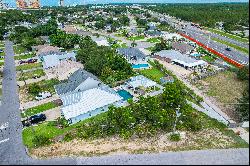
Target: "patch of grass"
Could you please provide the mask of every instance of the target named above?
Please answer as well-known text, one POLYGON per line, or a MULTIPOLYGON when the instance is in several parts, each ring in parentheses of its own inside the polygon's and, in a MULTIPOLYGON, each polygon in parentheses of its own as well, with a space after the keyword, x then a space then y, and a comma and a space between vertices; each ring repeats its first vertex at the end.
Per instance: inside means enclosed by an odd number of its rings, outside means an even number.
POLYGON ((242 95, 242 93, 247 85, 247 82, 241 81, 238 80, 235 73, 230 71, 225 71, 213 76, 205 78, 204 81, 208 83, 209 85, 209 89, 207 93, 210 96, 212 96, 216 98, 219 102, 224 103, 237 103, 237 99, 241 97, 242 95))
POLYGON ((35 130, 35 134, 32 132, 32 128, 30 127, 27 128, 23 130, 22 136, 24 144, 29 148, 30 148, 34 147, 34 143, 32 141, 35 137, 35 135, 44 135, 46 137, 50 139, 52 139, 56 137, 67 133, 68 131, 73 130, 78 128, 78 126, 82 126, 85 123, 87 123, 93 120, 97 120, 97 121, 102 118, 102 117, 107 115, 107 113, 105 112, 100 114, 99 114, 94 117, 90 118, 85 120, 69 126, 65 128, 60 129, 56 127, 57 126, 52 123, 54 122, 47 122, 33 126, 34 130, 35 130))
POLYGON ((28 84, 25 88, 25 86, 20 87, 20 93, 22 100, 26 102, 35 100, 35 94, 30 93, 28 92, 28 88, 34 84, 39 86, 41 89, 41 91, 48 91, 52 94, 56 94, 55 93, 54 85, 56 85, 60 83, 60 81, 56 79, 52 79, 48 80, 43 80, 32 84, 28 84))
POLYGON ((127 39, 132 41, 135 40, 141 40, 145 39, 145 36, 141 35, 142 36, 136 36, 130 37, 127 39))
POLYGON ((213 40, 226 45, 235 49, 244 53, 249 54, 249 50, 245 48, 239 46, 228 42, 226 41, 215 38, 212 38, 212 40, 213 40))
POLYGON ((4 62, 0 62, 0 66, 3 66, 4 64, 4 62))
POLYGON ((23 53, 27 51, 27 49, 19 45, 14 45, 13 49, 14 47, 14 52, 15 54, 19 54, 23 53))
POLYGON ((22 76, 22 74, 19 75, 18 80, 21 81, 29 79, 31 79, 35 76, 39 77, 44 76, 45 76, 45 71, 44 73, 43 69, 37 69, 37 70, 26 72, 24 72, 22 76))
POLYGON ((27 70, 35 68, 42 67, 42 63, 30 63, 32 64, 28 64, 17 66, 16 69, 17 71, 26 70, 27 70))
POLYGON ((209 28, 205 28, 205 29, 214 33, 216 33, 223 36, 236 40, 242 42, 249 43, 249 39, 240 37, 232 34, 230 34, 220 30, 209 28))
POLYGON ((210 62, 210 63, 215 61, 216 60, 212 57, 208 55, 206 55, 200 58, 203 59, 205 61, 210 62))
POLYGON ((31 58, 35 56, 35 54, 25 54, 27 55, 14 56, 15 61, 16 60, 19 60, 31 58))
POLYGON ((150 68, 152 69, 148 69, 140 70, 139 73, 157 82, 160 82, 160 78, 164 76, 164 73, 159 70, 155 68, 150 68))
POLYGON ((161 41, 157 38, 149 38, 151 39, 147 39, 146 41, 152 43, 159 43, 161 41))
POLYGON ((28 117, 34 115, 45 111, 56 107, 59 106, 53 102, 49 102, 47 103, 33 107, 26 110, 25 113, 21 113, 22 118, 28 117))

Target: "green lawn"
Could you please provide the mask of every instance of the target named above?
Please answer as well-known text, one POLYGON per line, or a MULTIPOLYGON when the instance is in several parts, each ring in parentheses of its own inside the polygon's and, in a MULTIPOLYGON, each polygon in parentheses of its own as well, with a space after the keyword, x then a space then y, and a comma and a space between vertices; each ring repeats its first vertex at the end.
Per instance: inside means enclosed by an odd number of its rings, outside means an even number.
POLYGON ((242 38, 238 36, 231 34, 225 32, 220 30, 209 28, 205 28, 205 29, 210 31, 214 33, 216 33, 220 35, 225 36, 232 39, 237 40, 241 42, 249 43, 249 39, 245 38, 242 38))
POLYGON ((140 70, 139 73, 157 82, 160 82, 160 78, 164 76, 164 73, 159 70, 155 68, 150 68, 152 69, 148 69, 140 70))
POLYGON ((18 78, 19 81, 22 81, 24 79, 25 80, 34 78, 32 77, 34 76, 39 76, 37 77, 45 76, 45 71, 44 73, 43 69, 37 69, 37 70, 26 72, 23 73, 23 76, 20 74, 18 78))
POLYGON ((239 46, 228 42, 226 41, 215 38, 212 38, 212 40, 213 40, 226 45, 240 51, 244 53, 249 54, 249 50, 245 48, 239 46))
POLYGON ((28 64, 17 66, 16 69, 17 71, 26 70, 27 70, 35 68, 42 67, 42 63, 31 63, 33 64, 28 64))
POLYGON ((127 48, 127 45, 124 43, 120 44, 116 43, 117 44, 113 44, 111 47, 116 49, 117 48, 127 48))
POLYGON ((204 55, 206 56, 200 57, 205 61, 210 62, 210 63, 215 61, 216 60, 212 57, 208 55, 204 55))
POLYGON ((15 54, 19 54, 23 53, 27 51, 27 49, 19 45, 14 45, 14 52, 15 54))
POLYGON ((53 102, 48 102, 50 103, 44 103, 46 104, 39 105, 35 107, 30 108, 25 111, 25 115, 24 113, 21 114, 22 118, 28 117, 34 115, 45 111, 56 107, 59 106, 53 102))
POLYGON ((41 135, 43 135, 51 139, 63 134, 64 134, 68 131, 72 130, 73 129, 77 129, 77 126, 81 126, 81 125, 90 121, 94 119, 98 121, 98 119, 102 118, 106 113, 106 112, 96 115, 96 116, 82 121, 62 129, 60 129, 53 125, 53 122, 47 122, 40 124, 39 124, 36 126, 34 126, 35 133, 32 132, 32 128, 30 127, 27 128, 23 130, 22 135, 23 141, 26 146, 30 148, 34 147, 34 145, 32 141, 35 137, 35 135, 36 134, 41 135))
POLYGON ((136 36, 130 37, 127 39, 132 41, 135 40, 141 40, 145 39, 145 36, 141 35, 142 36, 136 36))
POLYGON ((3 66, 4 64, 4 62, 0 62, 0 66, 3 66))
POLYGON ((161 41, 157 38, 151 38, 146 40, 148 41, 146 42, 155 43, 159 43, 161 41))
POLYGON ((29 54, 17 56, 14 56, 15 61, 16 60, 19 60, 31 58, 35 56, 34 52, 33 54, 29 54))
POLYGON ((4 56, 5 54, 6 53, 2 52, 1 51, 0 56, 4 56))

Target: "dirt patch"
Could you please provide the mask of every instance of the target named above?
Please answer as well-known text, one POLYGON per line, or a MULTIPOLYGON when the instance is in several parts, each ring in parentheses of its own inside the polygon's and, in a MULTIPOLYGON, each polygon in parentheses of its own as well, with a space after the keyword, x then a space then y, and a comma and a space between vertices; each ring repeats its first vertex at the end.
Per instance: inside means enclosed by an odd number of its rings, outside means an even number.
POLYGON ((224 135, 218 130, 205 129, 199 132, 182 132, 181 134, 183 135, 181 140, 177 142, 173 142, 169 140, 169 134, 164 133, 160 133, 154 137, 150 138, 137 138, 126 140, 122 139, 118 137, 113 137, 88 141, 84 140, 75 139, 69 142, 61 142, 55 143, 49 146, 30 150, 30 156, 37 158, 48 158, 68 156, 88 156, 121 154, 142 153, 147 153, 158 152, 196 149, 223 148, 227 148, 235 142, 229 137, 224 135))

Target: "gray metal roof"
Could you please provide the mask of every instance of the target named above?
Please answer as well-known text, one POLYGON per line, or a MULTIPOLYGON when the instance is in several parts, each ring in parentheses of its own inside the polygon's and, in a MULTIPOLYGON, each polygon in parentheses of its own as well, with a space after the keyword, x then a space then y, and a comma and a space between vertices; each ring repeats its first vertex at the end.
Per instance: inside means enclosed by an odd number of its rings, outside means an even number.
POLYGON ((162 57, 168 58, 172 60, 175 59, 181 60, 187 63, 192 63, 197 61, 197 60, 187 56, 188 55, 184 55, 177 51, 173 50, 163 50, 154 54, 158 55, 162 57))
POLYGON ((163 34, 161 31, 155 30, 147 30, 149 31, 145 31, 145 34, 152 36, 159 36, 163 34))
POLYGON ((56 85, 55 86, 56 91, 58 95, 68 93, 73 91, 83 82, 88 78, 92 78, 99 81, 99 79, 91 73, 86 71, 87 70, 80 69, 76 71, 68 78, 68 79, 66 83, 63 83, 56 85))
POLYGON ((131 48, 117 48, 117 52, 122 55, 126 57, 129 57, 136 56, 137 59, 142 59, 146 57, 146 55, 141 51, 137 48, 133 48, 129 47, 131 48))

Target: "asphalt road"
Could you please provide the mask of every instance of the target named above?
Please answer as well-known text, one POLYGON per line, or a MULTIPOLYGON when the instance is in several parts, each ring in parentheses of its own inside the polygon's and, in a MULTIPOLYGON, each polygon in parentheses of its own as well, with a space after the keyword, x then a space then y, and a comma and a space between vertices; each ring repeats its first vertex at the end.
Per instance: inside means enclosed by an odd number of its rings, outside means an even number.
POLYGON ((233 48, 231 48, 231 51, 228 51, 224 49, 229 46, 217 42, 210 39, 213 38, 219 38, 219 39, 227 41, 245 48, 249 48, 249 44, 242 43, 222 36, 217 34, 211 33, 208 33, 208 34, 204 33, 204 31, 198 29, 198 28, 191 26, 191 23, 188 22, 182 23, 187 26, 183 28, 185 29, 181 29, 181 25, 177 24, 181 21, 169 16, 165 16, 161 14, 154 12, 152 13, 155 17, 164 18, 166 22, 167 22, 173 27, 177 29, 178 31, 188 35, 189 36, 208 46, 219 52, 223 54, 229 58, 236 61, 237 62, 244 65, 248 65, 249 63, 249 55, 246 54, 233 48), (209 35, 210 34, 210 38, 211 37, 209 40, 209 35))
POLYGON ((22 132, 21 117, 19 109, 19 102, 14 59, 13 43, 6 41, 6 46, 5 50, 6 56, 5 60, 3 84, 3 102, 0 108, 0 164, 11 165, 16 165, 20 164, 25 165, 78 165, 84 164, 91 165, 102 165, 106 164, 115 165, 121 164, 125 165, 138 164, 164 165, 181 164, 185 165, 192 164, 236 164, 249 165, 249 149, 235 149, 213 150, 192 151, 180 152, 173 152, 153 154, 124 155, 114 156, 90 157, 72 157, 48 159, 39 160, 29 157, 22 142, 22 132))

